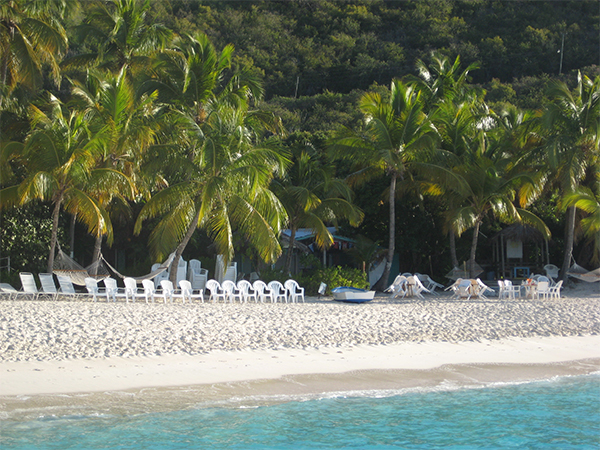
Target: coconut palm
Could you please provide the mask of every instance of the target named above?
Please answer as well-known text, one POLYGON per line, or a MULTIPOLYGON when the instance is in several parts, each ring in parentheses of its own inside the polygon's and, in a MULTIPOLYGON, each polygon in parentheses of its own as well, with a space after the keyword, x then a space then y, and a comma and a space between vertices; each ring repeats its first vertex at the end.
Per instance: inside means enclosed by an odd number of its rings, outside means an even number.
POLYGON ((331 165, 324 164, 316 157, 316 153, 309 144, 293 147, 293 164, 284 177, 274 181, 273 189, 277 196, 284 206, 287 213, 290 232, 289 244, 284 265, 284 273, 290 272, 296 233, 299 228, 310 228, 314 234, 317 246, 321 248, 329 248, 333 243, 333 237, 327 228, 327 223, 337 224, 341 220, 348 220, 352 226, 358 226, 362 220, 364 215, 360 209, 352 204, 352 192, 344 181, 333 176, 335 168, 331 165))
POLYGON ((80 40, 87 44, 92 50, 87 53, 80 53, 63 61, 62 66, 64 70, 77 69, 86 69, 95 67, 103 71, 117 73, 126 68, 128 76, 142 75, 153 67, 153 61, 155 56, 166 47, 172 36, 172 32, 164 26, 158 23, 150 23, 147 16, 150 9, 150 0, 110 0, 106 2, 95 2, 87 13, 84 23, 77 27, 77 34, 80 40))
POLYGON ((78 219, 86 224, 91 234, 98 235, 106 235, 112 241, 112 229, 109 217, 105 210, 89 192, 94 191, 111 191, 128 189, 127 178, 121 173, 111 168, 96 168, 96 156, 90 144, 90 135, 84 114, 76 111, 70 111, 55 98, 51 97, 50 101, 51 111, 47 114, 36 108, 32 108, 34 128, 24 143, 12 143, 4 149, 14 157, 20 157, 27 171, 25 179, 18 185, 11 186, 0 191, 1 207, 16 206, 38 199, 51 202, 54 206, 52 216, 53 223, 48 262, 48 272, 52 272, 58 231, 58 222, 61 209, 77 215, 78 219))
MULTIPOLYGON (((551 82, 548 93, 551 99, 542 116, 543 131, 546 142, 541 148, 544 152, 543 157, 552 173, 552 177, 560 186, 563 193, 570 194, 588 179, 592 182, 597 182, 593 176, 600 168, 600 76, 593 80, 579 73, 576 87, 572 92, 565 83, 559 81, 551 82)), ((575 206, 569 206, 567 210, 567 223, 564 256, 561 273, 564 279, 571 264, 574 240, 574 233, 576 221, 575 206)))
POLYGON ((598 264, 600 261, 600 195, 595 195, 589 188, 581 187, 575 191, 564 196, 561 201, 563 208, 574 207, 588 214, 587 216, 581 219, 580 224, 581 230, 583 234, 592 244, 593 250, 591 262, 598 264))
MULTIPOLYGON (((259 146, 251 116, 245 109, 222 105, 218 110, 211 110, 202 126, 203 139, 200 143, 195 134, 190 135, 195 147, 194 152, 188 155, 171 152, 164 155, 163 170, 176 181, 154 195, 141 210, 135 225, 135 232, 139 233, 144 220, 155 217, 162 217, 150 235, 150 245, 155 258, 162 258, 175 249, 175 257, 171 267, 175 268, 192 235, 198 227, 203 228, 213 240, 218 252, 225 256, 225 263, 231 260, 234 254, 233 234, 236 229, 243 233, 249 243, 266 262, 274 262, 281 253, 278 236, 285 219, 285 211, 276 197, 268 188, 273 177, 282 174, 286 160, 279 152, 267 146, 259 146)), ((171 279, 175 282, 176 270, 171 270, 171 279)))
POLYGON ((403 180, 410 169, 412 163, 422 157, 424 151, 433 148, 436 138, 435 130, 423 111, 423 103, 421 99, 421 93, 412 86, 408 86, 399 80, 394 80, 391 85, 390 99, 386 101, 377 93, 368 93, 363 96, 359 105, 365 117, 365 127, 363 132, 344 130, 331 144, 331 149, 337 157, 350 159, 359 170, 348 178, 351 183, 360 183, 384 175, 390 178, 389 193, 389 236, 388 253, 383 275, 374 288, 384 290, 388 285, 388 280, 395 249, 395 211, 396 187, 398 180, 403 180))

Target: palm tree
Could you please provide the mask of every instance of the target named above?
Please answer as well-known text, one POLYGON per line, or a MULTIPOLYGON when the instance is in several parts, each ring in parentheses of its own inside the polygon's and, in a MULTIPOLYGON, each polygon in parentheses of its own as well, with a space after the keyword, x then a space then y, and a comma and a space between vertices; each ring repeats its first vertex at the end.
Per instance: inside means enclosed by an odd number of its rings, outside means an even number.
POLYGON ((581 187, 574 192, 565 195, 562 199, 563 208, 574 207, 588 214, 585 218, 581 219, 580 224, 581 230, 584 236, 589 240, 592 245, 593 251, 591 261, 596 264, 600 263, 600 195, 595 195, 589 188, 581 187))
POLYGON ((91 45, 92 49, 89 53, 80 53, 63 61, 62 66, 64 70, 77 69, 86 69, 95 67, 103 71, 118 73, 123 69, 127 69, 128 76, 144 75, 144 72, 152 69, 156 55, 166 47, 172 36, 172 32, 160 23, 151 23, 147 16, 150 9, 150 0, 110 0, 106 2, 96 2, 87 13, 84 23, 76 28, 79 39, 91 45))
POLYGON ((57 239, 60 210, 64 209, 86 224, 91 234, 98 235, 106 235, 112 240, 112 228, 107 212, 89 192, 93 191, 126 189, 128 184, 123 174, 115 170, 106 168, 95 168, 96 156, 90 144, 90 135, 84 114, 66 109, 56 98, 50 97, 51 112, 47 114, 32 106, 32 113, 34 128, 24 143, 11 143, 6 147, 12 156, 20 155, 27 172, 26 178, 19 184, 3 189, 0 193, 1 207, 17 206, 36 199, 52 202, 54 206, 52 216, 53 223, 48 262, 48 272, 52 272, 57 239))
MULTIPOLYGON (((568 195, 576 190, 587 179, 594 180, 593 173, 598 173, 600 164, 600 76, 593 80, 579 73, 576 87, 572 92, 565 83, 559 81, 551 82, 548 93, 551 99, 542 116, 543 131, 546 142, 541 148, 544 152, 544 158, 563 192, 568 195)), ((561 273, 564 280, 571 264, 573 250, 576 219, 575 206, 569 206, 567 210, 567 224, 565 236, 565 247, 561 273)))
POLYGON ((337 157, 350 159, 359 170, 349 177, 350 183, 358 183, 384 175, 390 177, 389 194, 389 241, 385 269, 375 288, 383 291, 387 286, 395 248, 395 211, 396 187, 398 180, 403 180, 412 163, 423 156, 422 151, 433 148, 436 138, 435 130, 423 111, 421 93, 412 86, 408 86, 399 80, 394 80, 391 85, 390 99, 386 102, 378 93, 367 93, 361 98, 359 107, 365 116, 365 128, 363 132, 357 132, 346 130, 331 143, 332 150, 337 157))
POLYGON ((224 255, 226 265, 234 255, 233 233, 236 228, 244 234, 249 244, 254 247, 265 261, 273 263, 281 253, 278 236, 285 219, 285 211, 277 198, 268 188, 273 177, 282 174, 287 161, 279 152, 267 146, 259 146, 252 125, 252 116, 244 109, 222 105, 219 109, 210 111, 202 127, 203 141, 198 141, 196 135, 191 136, 196 151, 188 156, 172 152, 163 159, 163 166, 174 173, 175 182, 157 193, 142 208, 135 225, 135 232, 139 233, 144 220, 155 217, 162 217, 150 235, 150 245, 155 257, 163 257, 175 249, 175 256, 171 266, 171 281, 175 282, 177 264, 192 235, 198 227, 205 229, 214 242, 218 252, 224 255))
POLYGON ((336 223, 340 220, 348 219, 352 226, 358 226, 364 215, 360 209, 351 203, 352 193, 347 184, 342 180, 333 177, 334 166, 322 164, 315 156, 315 151, 308 145, 300 145, 293 149, 293 164, 284 177, 274 181, 273 189, 277 196, 284 206, 287 213, 290 232, 289 246, 284 265, 284 273, 290 272, 296 233, 299 228, 310 228, 314 234, 317 246, 321 248, 329 248, 333 243, 333 237, 327 228, 327 223, 336 223))

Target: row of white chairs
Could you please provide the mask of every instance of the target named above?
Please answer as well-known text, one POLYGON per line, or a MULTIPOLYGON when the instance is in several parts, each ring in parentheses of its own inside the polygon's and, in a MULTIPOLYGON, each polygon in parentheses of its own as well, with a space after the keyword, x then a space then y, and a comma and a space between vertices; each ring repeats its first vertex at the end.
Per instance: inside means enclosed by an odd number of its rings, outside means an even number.
POLYGON ((282 284, 278 281, 271 281, 268 284, 261 280, 256 280, 252 283, 246 280, 240 280, 237 284, 230 280, 226 280, 220 283, 216 280, 212 279, 207 281, 206 288, 209 294, 209 301, 240 302, 246 302, 254 300, 255 303, 262 302, 268 302, 275 303, 279 301, 287 303, 295 303, 299 301, 305 302, 304 293, 304 288, 299 286, 295 280, 289 279, 282 284))

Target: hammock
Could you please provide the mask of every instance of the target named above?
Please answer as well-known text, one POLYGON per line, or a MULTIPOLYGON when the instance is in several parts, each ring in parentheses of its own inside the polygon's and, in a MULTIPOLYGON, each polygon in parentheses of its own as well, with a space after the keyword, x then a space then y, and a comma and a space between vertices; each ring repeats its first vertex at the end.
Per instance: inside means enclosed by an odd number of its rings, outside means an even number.
POLYGON ((588 282, 595 282, 600 281, 600 267, 592 271, 589 271, 575 263, 574 263, 567 272, 567 275, 571 276, 580 280, 588 282))
POLYGON ((134 277, 129 277, 120 273, 104 259, 103 255, 100 256, 100 261, 103 261, 115 274, 121 278, 133 278, 136 282, 140 283, 144 280, 151 279, 155 278, 155 277, 168 269, 172 262, 175 256, 175 251, 169 255, 169 256, 157 269, 148 274, 142 276, 134 277))
POLYGON ((85 286, 85 278, 90 277, 94 278, 99 281, 107 278, 110 274, 108 270, 101 260, 97 261, 86 268, 83 267, 63 252, 59 245, 58 247, 58 251, 53 264, 53 274, 68 276, 71 279, 72 283, 81 286, 85 286))

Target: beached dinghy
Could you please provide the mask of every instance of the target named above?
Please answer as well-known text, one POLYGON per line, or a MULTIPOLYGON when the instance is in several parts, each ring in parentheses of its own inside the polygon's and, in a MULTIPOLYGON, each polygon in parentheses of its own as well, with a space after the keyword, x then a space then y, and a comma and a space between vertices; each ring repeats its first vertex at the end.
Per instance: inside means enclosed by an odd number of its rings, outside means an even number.
POLYGON ((334 300, 338 301, 356 303, 360 303, 367 302, 373 300, 376 291, 371 291, 353 287, 341 286, 335 288, 331 291, 333 295, 334 300))

